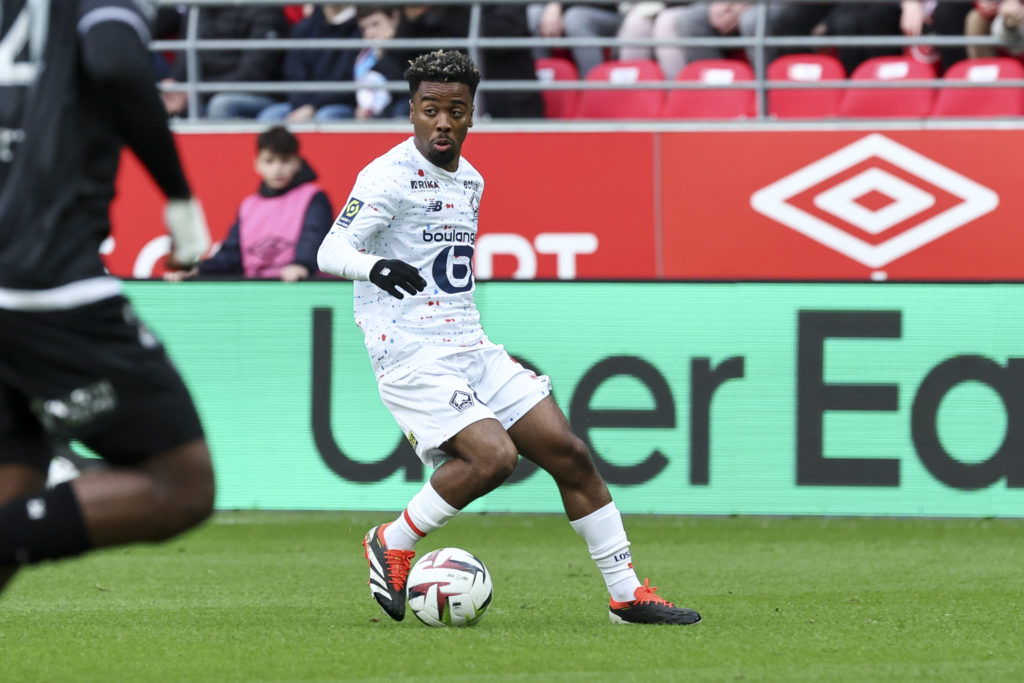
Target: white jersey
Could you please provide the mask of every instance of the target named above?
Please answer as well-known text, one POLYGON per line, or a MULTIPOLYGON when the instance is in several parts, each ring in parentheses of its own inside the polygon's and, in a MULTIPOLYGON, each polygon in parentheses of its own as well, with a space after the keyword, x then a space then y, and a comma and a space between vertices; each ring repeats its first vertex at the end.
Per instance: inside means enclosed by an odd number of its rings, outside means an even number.
POLYGON ((346 205, 322 244, 319 257, 321 269, 354 279, 354 319, 364 333, 365 343, 377 378, 398 377, 427 362, 487 342, 474 299, 475 284, 472 263, 484 179, 464 157, 454 173, 435 166, 420 153, 411 137, 366 166, 359 174, 346 205), (420 294, 397 299, 367 281, 370 265, 380 259, 398 259, 416 267, 428 285, 420 294))

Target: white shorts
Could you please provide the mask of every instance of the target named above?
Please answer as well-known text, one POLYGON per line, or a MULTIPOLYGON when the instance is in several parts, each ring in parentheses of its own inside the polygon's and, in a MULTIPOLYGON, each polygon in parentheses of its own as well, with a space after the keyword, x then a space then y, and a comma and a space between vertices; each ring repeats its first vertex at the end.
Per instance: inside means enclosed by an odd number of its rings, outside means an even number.
POLYGON ((537 375, 512 359, 501 345, 486 343, 438 359, 394 380, 383 379, 378 385, 381 398, 423 462, 434 468, 450 458, 439 447, 471 424, 486 418, 497 419, 505 429, 509 428, 545 397, 550 395, 550 381, 546 375, 537 375))

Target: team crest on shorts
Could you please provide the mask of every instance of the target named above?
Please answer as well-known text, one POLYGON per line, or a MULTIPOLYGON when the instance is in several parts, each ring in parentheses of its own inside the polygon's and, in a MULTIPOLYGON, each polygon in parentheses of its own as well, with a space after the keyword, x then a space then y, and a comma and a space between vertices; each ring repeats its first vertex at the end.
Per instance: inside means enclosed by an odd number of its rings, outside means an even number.
POLYGON ((474 405, 474 400, 471 394, 457 389, 453 394, 449 402, 451 406, 459 412, 462 412, 474 405))
POLYGON ((413 432, 411 430, 406 437, 408 441, 413 448, 416 448, 418 441, 413 432))

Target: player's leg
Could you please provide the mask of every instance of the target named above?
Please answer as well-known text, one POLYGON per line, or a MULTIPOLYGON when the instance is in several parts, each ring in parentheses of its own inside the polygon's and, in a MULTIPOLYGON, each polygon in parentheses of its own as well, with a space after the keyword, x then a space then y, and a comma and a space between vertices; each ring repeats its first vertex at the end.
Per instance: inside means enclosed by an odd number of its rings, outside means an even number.
POLYGON ((204 438, 191 440, 145 460, 136 466, 118 467, 83 474, 70 483, 82 512, 89 540, 95 548, 143 541, 152 542, 165 540, 197 525, 212 514, 214 499, 214 476, 208 447, 204 438))
POLYGON ((629 542, 621 517, 584 443, 572 431, 562 412, 549 395, 544 398, 509 428, 509 433, 519 452, 549 473, 555 480, 572 527, 586 542, 592 558, 600 571, 610 594, 610 618, 615 623, 659 623, 684 625, 699 622, 700 615, 692 610, 675 606, 659 597, 646 579, 642 585, 633 568, 629 542))
POLYGON ((31 467, 13 465, 0 468, 3 485, 0 494, 8 494, 0 508, 0 564, 10 574, 15 566, 72 557, 91 549, 142 541, 161 541, 194 526, 210 515, 213 502, 213 474, 205 441, 200 439, 178 446, 134 466, 118 467, 88 473, 50 489, 45 489, 45 476, 31 467))
MULTIPOLYGON (((30 493, 44 489, 46 481, 46 475, 34 467, 22 464, 0 464, 0 509, 9 502, 22 497, 30 493)), ((19 565, 15 562, 0 564, 0 592, 16 572, 19 565)))
POLYGON ((416 543, 430 533, 442 527, 466 505, 504 482, 515 468, 518 456, 514 445, 493 412, 481 402, 465 378, 472 361, 450 357, 394 381, 382 383, 379 388, 383 400, 425 464, 436 468, 429 480, 392 522, 374 527, 364 537, 364 550, 369 566, 369 582, 371 593, 385 612, 396 621, 405 617, 405 583, 416 543))
MULTIPOLYGON (((155 337, 142 327, 123 298, 117 297, 76 309, 38 313, 8 313, 4 318, 6 335, 0 335, 0 350, 5 360, 17 360, 0 367, 8 379, 0 392, 0 463, 32 468, 44 477, 51 457, 53 440, 80 440, 108 461, 111 468, 92 471, 50 489, 25 483, 0 508, 0 567, 71 557, 93 548, 138 541, 160 541, 205 519, 212 509, 214 491, 212 466, 200 422, 184 384, 155 337)), ((13 482, 18 470, 9 470, 6 477, 13 482)))

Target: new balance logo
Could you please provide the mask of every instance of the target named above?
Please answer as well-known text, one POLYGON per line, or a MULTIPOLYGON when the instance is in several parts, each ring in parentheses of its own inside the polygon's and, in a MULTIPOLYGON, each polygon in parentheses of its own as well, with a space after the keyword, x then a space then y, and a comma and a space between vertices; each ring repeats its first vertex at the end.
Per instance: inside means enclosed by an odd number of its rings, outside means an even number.
POLYGON ((994 191, 878 133, 867 136, 755 192, 749 201, 754 209, 792 229, 871 268, 881 267, 994 210, 999 205, 999 197, 994 191))

